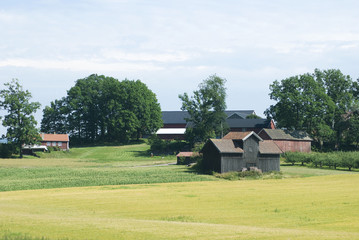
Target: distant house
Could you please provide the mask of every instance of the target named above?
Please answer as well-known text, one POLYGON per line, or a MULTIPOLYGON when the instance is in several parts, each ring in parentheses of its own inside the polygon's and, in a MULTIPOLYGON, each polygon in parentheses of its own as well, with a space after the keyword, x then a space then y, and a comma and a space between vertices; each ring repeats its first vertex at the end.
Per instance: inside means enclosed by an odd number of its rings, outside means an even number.
MULTIPOLYGON (((187 123, 186 119, 190 117, 187 111, 162 111, 163 127, 159 129, 156 133, 160 138, 165 139, 178 139, 182 140, 186 137, 184 135, 187 127, 193 126, 191 122, 187 123)), ((227 116, 226 121, 230 131, 255 131, 257 134, 261 129, 266 128, 274 129, 275 127, 273 120, 261 119, 246 119, 247 115, 255 114, 254 110, 229 110, 224 112, 227 116)))
POLYGON ((262 129, 258 134, 262 139, 267 140, 273 140, 277 145, 283 152, 311 152, 311 142, 313 141, 306 132, 302 131, 293 131, 278 129, 262 129))
POLYGON ((230 132, 222 139, 211 139, 207 141, 201 151, 203 158, 202 162, 205 169, 222 173, 232 171, 240 171, 244 168, 256 167, 260 169, 264 172, 273 171, 280 171, 280 155, 282 152, 274 142, 270 140, 265 141, 253 131, 249 132, 230 132))
POLYGON ((69 150, 69 138, 68 134, 59 134, 53 133, 55 134, 49 134, 41 133, 40 135, 42 139, 41 141, 41 145, 43 146, 52 147, 58 147, 63 150, 69 150))

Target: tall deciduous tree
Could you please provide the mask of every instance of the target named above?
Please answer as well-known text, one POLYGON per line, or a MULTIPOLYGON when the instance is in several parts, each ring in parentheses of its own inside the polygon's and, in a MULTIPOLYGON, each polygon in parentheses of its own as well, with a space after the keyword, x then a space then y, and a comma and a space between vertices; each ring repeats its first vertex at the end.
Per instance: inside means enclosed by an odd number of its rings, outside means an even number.
POLYGON ((21 149, 23 144, 33 144, 39 141, 40 136, 36 128, 37 123, 33 115, 40 107, 40 103, 36 102, 30 102, 31 94, 28 90, 24 90, 17 79, 14 79, 10 82, 4 84, 6 88, 0 91, 0 105, 3 109, 7 111, 8 113, 4 118, 2 125, 7 128, 7 132, 6 137, 18 147, 20 151, 20 156, 22 159, 22 153, 21 149))
POLYGON ((65 129, 71 135, 73 140, 77 140, 81 142, 112 141, 128 142, 132 138, 138 138, 143 134, 149 134, 154 132, 161 127, 162 123, 160 106, 155 95, 145 84, 138 80, 137 81, 125 80, 121 82, 114 78, 93 74, 86 78, 77 80, 75 86, 68 91, 66 97, 60 100, 53 102, 50 107, 45 107, 42 125, 42 129, 48 129, 51 131, 56 131, 65 129), (62 119, 66 119, 65 123, 62 119))
POLYGON ((277 81, 270 85, 270 98, 277 103, 270 106, 265 112, 266 116, 274 119, 277 123, 278 127, 301 130, 305 130, 309 133, 320 143, 324 141, 335 141, 337 146, 342 142, 343 132, 347 128, 343 121, 343 115, 350 111, 354 100, 353 95, 353 89, 354 85, 350 77, 342 74, 339 70, 331 69, 323 71, 316 69, 313 74, 304 74, 277 81))
POLYGON ((209 138, 221 135, 224 126, 226 114, 225 116, 226 102, 225 103, 226 91, 225 84, 226 80, 215 75, 211 75, 199 85, 199 89, 193 92, 193 96, 189 97, 190 96, 186 93, 179 95, 179 97, 182 101, 182 105, 181 109, 189 112, 189 118, 185 120, 190 123, 190 127, 186 131, 186 138, 192 145, 196 142, 200 142, 205 141, 209 138))

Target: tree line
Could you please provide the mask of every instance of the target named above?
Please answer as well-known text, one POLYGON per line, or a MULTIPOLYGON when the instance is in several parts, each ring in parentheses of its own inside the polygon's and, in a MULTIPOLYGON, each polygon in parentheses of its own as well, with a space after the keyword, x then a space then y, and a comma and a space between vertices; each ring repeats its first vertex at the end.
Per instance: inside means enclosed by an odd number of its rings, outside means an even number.
POLYGON ((332 149, 341 149, 345 150, 358 147, 359 141, 359 85, 358 81, 353 81, 349 75, 344 75, 340 70, 332 69, 322 71, 315 68, 314 73, 308 73, 290 77, 279 81, 275 81, 270 86, 270 99, 277 102, 270 106, 265 112, 266 116, 275 120, 278 128, 283 128, 297 130, 303 130, 310 134, 315 141, 315 144, 319 150, 332 149))
POLYGON ((347 168, 350 172, 354 168, 359 168, 359 152, 350 151, 348 152, 342 152, 341 151, 337 152, 324 153, 316 152, 307 153, 293 152, 287 152, 284 154, 285 162, 293 164, 299 164, 303 165, 305 164, 309 164, 316 168, 319 167, 321 168, 325 166, 330 168, 337 169, 338 167, 347 168))
POLYGON ((162 126, 161 109, 155 94, 143 83, 139 80, 126 80, 120 81, 114 78, 93 74, 86 78, 77 80, 75 84, 71 89, 67 91, 67 96, 57 100, 52 101, 43 111, 43 118, 41 122, 41 131, 49 133, 66 133, 70 134, 72 142, 81 144, 85 143, 106 142, 113 141, 125 143, 133 139, 138 139, 145 134, 151 134, 155 132, 162 126))

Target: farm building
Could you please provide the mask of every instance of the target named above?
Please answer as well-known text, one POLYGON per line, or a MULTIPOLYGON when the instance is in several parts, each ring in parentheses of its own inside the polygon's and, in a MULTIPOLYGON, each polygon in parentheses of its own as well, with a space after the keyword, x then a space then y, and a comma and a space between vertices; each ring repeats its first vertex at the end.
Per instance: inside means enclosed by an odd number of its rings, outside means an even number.
POLYGON ((262 139, 267 140, 273 140, 277 145, 283 152, 311 152, 311 142, 313 141, 306 132, 302 131, 291 131, 279 129, 262 129, 258 134, 262 139))
POLYGON ((207 141, 201 151, 203 155, 203 167, 206 169, 222 173, 232 171, 240 171, 244 168, 256 167, 264 172, 273 171, 280 171, 280 155, 282 152, 274 142, 270 140, 264 141, 253 131, 249 132, 230 132, 222 139, 211 139, 207 141))
POLYGON ((69 150, 69 138, 68 134, 59 134, 53 133, 55 134, 49 134, 41 133, 40 135, 42 139, 41 141, 41 145, 44 146, 50 147, 51 146, 55 147, 56 146, 63 150, 69 150))
MULTIPOLYGON (((162 113, 163 127, 159 129, 156 133, 160 138, 165 139, 178 139, 182 140, 186 137, 184 135, 187 128, 193 124, 185 120, 189 117, 188 111, 163 111, 162 113)), ((255 131, 257 134, 261 129, 266 128, 274 129, 275 127, 273 120, 261 119, 246 119, 247 116, 256 113, 252 110, 233 110, 231 111, 225 111, 227 116, 226 121, 230 131, 255 131)))
POLYGON ((192 158, 195 157, 199 155, 198 153, 190 152, 181 152, 176 155, 177 159, 177 165, 185 164, 189 164, 194 162, 196 161, 192 158))

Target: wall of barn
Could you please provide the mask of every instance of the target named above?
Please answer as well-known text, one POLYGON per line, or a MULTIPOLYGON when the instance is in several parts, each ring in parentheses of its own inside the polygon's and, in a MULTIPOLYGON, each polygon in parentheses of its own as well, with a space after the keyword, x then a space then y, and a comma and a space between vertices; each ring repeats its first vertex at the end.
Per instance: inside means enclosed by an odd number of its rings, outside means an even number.
POLYGON ((240 171, 245 167, 245 163, 243 159, 243 154, 239 153, 223 153, 221 156, 221 173, 233 171, 240 171))
POLYGON ((262 172, 276 171, 280 171, 280 155, 278 154, 261 154, 259 157, 259 161, 258 168, 262 170, 262 172))
POLYGON ((250 136, 250 137, 243 142, 243 148, 244 152, 243 156, 245 163, 245 167, 258 166, 259 162, 258 163, 259 144, 259 140, 253 135, 250 136))
POLYGON ((300 141, 282 140, 273 140, 277 145, 283 152, 311 152, 311 141, 300 141))
POLYGON ((218 150, 213 144, 212 142, 208 141, 207 143, 202 150, 203 156, 202 164, 205 169, 210 170, 217 172, 221 172, 221 156, 218 150))

